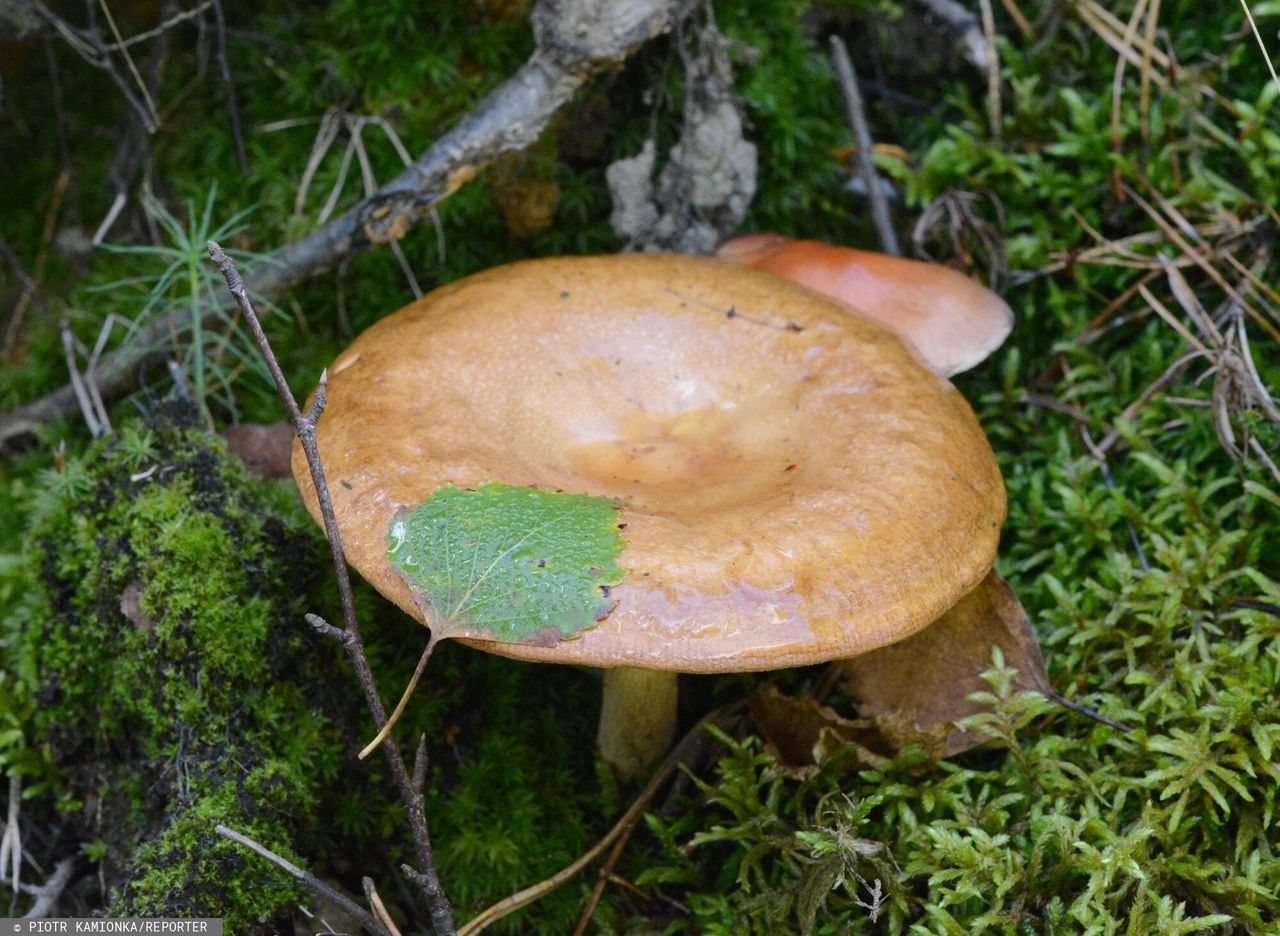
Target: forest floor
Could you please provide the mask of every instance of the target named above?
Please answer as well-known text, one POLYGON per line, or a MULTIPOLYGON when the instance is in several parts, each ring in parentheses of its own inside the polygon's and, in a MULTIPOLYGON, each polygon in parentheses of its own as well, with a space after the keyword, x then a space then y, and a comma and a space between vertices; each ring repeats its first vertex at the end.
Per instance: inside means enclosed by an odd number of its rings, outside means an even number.
MULTIPOLYGON (((1259 43, 1277 55, 1280 3, 1253 3, 1257 37, 1239 2, 1190 0, 984 0, 971 11, 988 69, 964 60, 946 29, 906 1, 735 0, 714 6, 747 139, 759 149, 755 193, 739 228, 879 249, 848 151, 852 138, 826 39, 844 36, 863 81, 877 161, 904 251, 951 264, 1001 291, 1017 317, 1011 339, 986 362, 953 380, 975 410, 1002 467, 1010 505, 996 566, 1027 608, 1055 692, 1129 730, 1086 718, 1022 689, 995 658, 983 711, 965 723, 988 743, 946 760, 916 743, 876 765, 838 752, 802 769, 780 762, 750 716, 725 720, 651 809, 618 858, 584 931, 607 933, 1276 933, 1280 920, 1280 411, 1269 394, 1280 386, 1279 84, 1259 43)), ((368 875, 405 932, 427 930, 425 904, 397 868, 412 852, 407 825, 381 763, 353 760, 370 733, 347 662, 301 623, 306 610, 341 620, 326 547, 290 481, 252 478, 210 430, 285 416, 237 315, 209 327, 174 329, 155 368, 131 367, 126 396, 59 416, 7 440, 0 462, 0 761, 10 793, 0 864, 14 910, 225 915, 239 932, 302 933, 353 925, 211 830, 235 822, 353 896, 368 875)), ((203 243, 218 238, 249 267, 353 205, 403 167, 396 143, 420 154, 517 68, 534 46, 525 2, 260 5, 112 3, 122 36, 167 28, 110 54, 114 78, 47 24, 1 45, 0 414, 57 391, 86 360, 110 320, 104 348, 127 346, 132 327, 211 310, 217 277, 203 243), (231 120, 219 41, 235 86, 231 120), (154 135, 136 132, 141 113, 160 124, 154 135)), ((679 137, 711 14, 698 6, 689 25, 588 82, 533 144, 462 185, 391 249, 372 249, 271 298, 266 329, 300 398, 353 336, 423 292, 509 260, 618 251, 605 168, 653 141, 662 155, 679 137)), ((428 740, 427 810, 442 882, 460 920, 569 864, 603 835, 636 795, 598 766, 593 743, 600 685, 593 673, 511 661, 443 644, 396 733, 428 740)), ((770 687, 853 718, 855 704, 817 668, 688 680, 683 724, 770 687)), ((355 598, 384 698, 398 699, 426 639, 422 629, 360 582, 355 598)), ((498 933, 571 933, 597 883, 599 864, 491 929, 498 933)))

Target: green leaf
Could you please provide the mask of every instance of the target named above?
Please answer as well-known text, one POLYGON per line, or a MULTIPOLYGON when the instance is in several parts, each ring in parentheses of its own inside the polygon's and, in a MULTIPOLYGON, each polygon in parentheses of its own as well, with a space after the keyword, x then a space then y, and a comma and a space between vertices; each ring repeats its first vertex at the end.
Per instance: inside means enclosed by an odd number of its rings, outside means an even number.
POLYGON ((615 603, 607 594, 625 575, 616 562, 625 545, 619 533, 613 501, 602 497, 547 492, 492 483, 471 491, 448 486, 437 489, 425 503, 392 519, 388 533, 389 560, 413 590, 436 638, 461 637, 546 645, 575 636, 609 612, 615 603))

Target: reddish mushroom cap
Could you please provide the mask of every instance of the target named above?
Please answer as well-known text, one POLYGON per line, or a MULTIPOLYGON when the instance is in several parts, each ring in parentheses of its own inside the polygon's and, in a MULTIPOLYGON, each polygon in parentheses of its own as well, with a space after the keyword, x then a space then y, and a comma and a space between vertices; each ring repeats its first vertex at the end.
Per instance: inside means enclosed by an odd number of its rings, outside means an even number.
POLYGON ((948 267, 806 240, 795 240, 776 234, 752 234, 726 242, 717 252, 721 258, 752 266, 803 285, 845 303, 909 341, 935 371, 948 377, 976 366, 1003 342, 1012 328, 1013 316, 1007 304, 991 290, 948 267))

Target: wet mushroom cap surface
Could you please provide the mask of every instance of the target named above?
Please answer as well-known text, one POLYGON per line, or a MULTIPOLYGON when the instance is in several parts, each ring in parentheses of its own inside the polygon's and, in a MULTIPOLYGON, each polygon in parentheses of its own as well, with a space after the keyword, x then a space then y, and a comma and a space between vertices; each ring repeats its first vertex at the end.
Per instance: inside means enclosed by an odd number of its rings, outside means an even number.
MULTIPOLYGON (((764 273, 713 259, 666 255, 538 259, 489 270, 433 292, 368 329, 329 367, 329 404, 319 422, 318 442, 348 560, 384 595, 419 620, 423 614, 387 559, 387 529, 396 512, 418 506, 442 485, 470 488, 489 482, 619 498, 626 578, 610 592, 615 608, 584 634, 550 647, 468 640, 476 647, 520 659, 707 673, 781 668, 851 656, 903 639, 932 622, 981 580, 993 564, 1006 497, 993 453, 967 402, 948 381, 925 368, 891 333, 817 294, 764 273)), ((308 509, 319 520, 315 491, 299 446, 292 465, 308 509)))

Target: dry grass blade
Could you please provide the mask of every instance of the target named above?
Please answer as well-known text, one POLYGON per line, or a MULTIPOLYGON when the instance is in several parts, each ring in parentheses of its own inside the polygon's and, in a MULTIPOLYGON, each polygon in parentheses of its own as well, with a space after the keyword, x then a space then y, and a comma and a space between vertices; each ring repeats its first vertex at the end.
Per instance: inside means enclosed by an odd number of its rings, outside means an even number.
POLYGON ((1246 267, 1232 252, 1223 250, 1220 254, 1233 268, 1249 281, 1251 287, 1263 296, 1266 301, 1262 303, 1264 307, 1273 318, 1280 323, 1280 311, 1275 307, 1280 305, 1280 293, 1278 293, 1260 278, 1259 272, 1265 265, 1266 259, 1265 255, 1259 263, 1257 270, 1246 267))
POLYGON ((1001 0, 1006 11, 1014 21, 1018 29, 1027 40, 1034 40, 1035 36, 1034 31, 1030 23, 1020 9, 1015 0, 1001 0))
POLYGON ((122 36, 117 26, 106 0, 99 0, 100 7, 103 12, 118 47, 125 60, 131 75, 137 85, 145 104, 153 126, 148 129, 153 133, 160 126, 160 117, 150 92, 125 44, 122 36))
POLYGON ((366 897, 376 919, 385 926, 390 936, 402 936, 375 887, 372 879, 365 877, 362 881, 366 897))
MULTIPOLYGON (((1175 361, 1161 376, 1154 381, 1131 403, 1124 409, 1115 422, 1119 423, 1132 422, 1141 410, 1158 394, 1164 391, 1189 365, 1203 356, 1200 352, 1192 352, 1175 361)), ((1097 445, 1098 452, 1105 454, 1121 440, 1120 432, 1113 427, 1097 445)))
POLYGON ((1223 276, 1201 252, 1194 249, 1179 233, 1176 226, 1159 211, 1126 184, 1123 189, 1161 229, 1169 241, 1181 251, 1184 256, 1201 269, 1236 303, 1276 340, 1280 343, 1280 332, 1257 311, 1223 276))
MULTIPOLYGON (((1133 40, 1125 41, 1126 26, 1108 11, 1092 0, 1077 0, 1075 8, 1080 17, 1097 35, 1130 64, 1141 69, 1143 55, 1149 54, 1162 71, 1167 72, 1171 64, 1169 59, 1161 50, 1151 47, 1144 39, 1142 56, 1132 49, 1133 40)), ((1161 90, 1170 91, 1170 82, 1159 72, 1152 72, 1152 80, 1161 90)))
POLYGON ((50 247, 56 235, 61 206, 72 177, 71 169, 63 168, 55 182, 42 227, 41 244, 31 275, 22 274, 17 255, 7 251, 12 257, 9 261, 23 287, 5 330, 3 345, 3 356, 11 361, 18 344, 27 310, 33 303, 47 312, 47 305, 40 293, 44 278, 50 247))
MULTIPOLYGON (((1133 252, 1133 247, 1154 246, 1169 242, 1166 233, 1160 230, 1143 232, 1111 241, 1085 224, 1086 231, 1099 242, 1096 246, 1066 254, 1058 254, 1051 263, 1037 270, 1035 275, 1040 276, 1062 271, 1077 264, 1114 266, 1145 270, 1161 270, 1161 264, 1156 258, 1133 252)), ((1220 250, 1232 243, 1246 239, 1256 233, 1264 225, 1261 219, 1255 218, 1245 222, 1231 220, 1212 221, 1194 227, 1198 241, 1213 241, 1219 245, 1220 250)), ((1186 256, 1181 256, 1170 261, 1181 267, 1198 264, 1196 260, 1186 256)))
POLYGON ((1249 348, 1247 334, 1242 321, 1237 317, 1234 323, 1235 331, 1245 375, 1252 386, 1255 397, 1259 406, 1271 421, 1280 424, 1280 409, 1261 378, 1249 348))
POLYGON ((1280 79, 1265 45, 1247 0, 1240 0, 1241 4, 1250 27, 1261 51, 1276 87, 1280 91, 1280 79))
POLYGON ((1280 469, 1256 438, 1251 438, 1249 441, 1250 448, 1263 464, 1268 468, 1278 485, 1280 485, 1280 469))
POLYGON ((1210 350, 1183 325, 1145 286, 1141 286, 1138 291, 1151 308, 1167 323, 1190 345, 1202 356, 1212 356, 1210 350))
POLYGON ((1074 342, 1079 346, 1086 346, 1110 331, 1123 325, 1146 317, 1150 309, 1144 309, 1134 313, 1126 313, 1111 321, 1118 311, 1131 301, 1141 286, 1148 286, 1159 277, 1157 271, 1149 271, 1109 303, 1105 309, 1088 324, 1085 330, 1074 342))
MULTIPOLYGON (((1123 49, 1117 57, 1112 81, 1111 139, 1113 151, 1119 153, 1121 149, 1121 106, 1124 72, 1137 33, 1138 25, 1147 9, 1147 0, 1138 0, 1121 39, 1123 49)), ((1120 172, 1118 165, 1113 172, 1120 172)))
POLYGON ((1151 0, 1151 6, 1146 21, 1146 29, 1144 37, 1143 58, 1140 74, 1140 122, 1144 144, 1148 141, 1150 134, 1149 108, 1150 104, 1150 87, 1152 79, 1152 54, 1155 47, 1156 29, 1160 13, 1160 0, 1151 0))
POLYGON ((994 17, 990 0, 979 0, 983 33, 987 55, 987 106, 992 138, 997 144, 1002 140, 1002 106, 1000 90, 1000 64, 996 42, 994 17))
POLYGON ((1010 280, 1005 230, 1006 222, 1003 205, 993 192, 977 193, 953 188, 934 198, 919 216, 912 230, 913 245, 918 257, 936 263, 961 263, 963 270, 975 275, 981 270, 992 291, 1003 294, 1010 280), (985 199, 995 215, 994 222, 985 218, 981 203, 985 199))
POLYGON ((1252 357, 1240 307, 1234 303, 1228 303, 1223 314, 1229 321, 1224 334, 1212 317, 1202 307, 1186 281, 1170 264, 1166 270, 1173 295, 1212 347, 1207 345, 1194 335, 1144 285, 1138 290, 1147 304, 1194 349, 1196 357, 1207 357, 1213 364, 1204 376, 1214 376, 1211 408, 1215 433, 1223 447, 1235 461, 1244 462, 1250 450, 1259 449, 1245 427, 1237 431, 1238 415, 1247 410, 1258 410, 1271 422, 1280 425, 1280 410, 1261 378, 1252 357))
POLYGON ((687 756, 702 742, 704 728, 715 724, 741 706, 730 705, 713 712, 692 728, 672 750, 628 809, 603 838, 577 860, 551 877, 512 895, 487 908, 457 930, 457 936, 474 936, 498 920, 540 899, 576 876, 624 834, 628 834, 644 814, 650 802, 687 756))
POLYGON ((342 126, 339 113, 336 109, 328 112, 323 116, 296 194, 292 221, 296 223, 300 220, 307 195, 314 179, 315 175, 336 138, 342 126))
MULTIPOLYGON (((371 125, 380 128, 404 165, 409 168, 413 167, 412 157, 394 129, 383 117, 375 115, 355 116, 334 108, 323 116, 296 194, 292 219, 296 223, 301 219, 307 195, 323 162, 344 129, 348 136, 336 179, 317 218, 317 225, 324 225, 335 211, 345 188, 353 158, 358 166, 364 196, 367 200, 376 194, 378 185, 362 134, 365 127, 371 125)), ((390 247, 415 297, 420 298, 423 292, 410 263, 398 241, 392 241, 390 247)), ((294 120, 268 126, 273 130, 298 124, 294 120)), ((438 218, 433 217, 439 237, 438 218)))
POLYGON ((1226 341, 1211 316, 1207 314, 1194 294, 1190 286, 1177 267, 1162 257, 1162 262, 1171 291, 1175 299, 1196 325, 1203 335, 1216 346, 1221 347, 1226 341))
POLYGON ((336 208, 342 193, 354 154, 356 149, 353 137, 345 147, 339 169, 338 176, 316 221, 317 226, 323 226, 329 219, 336 208))

